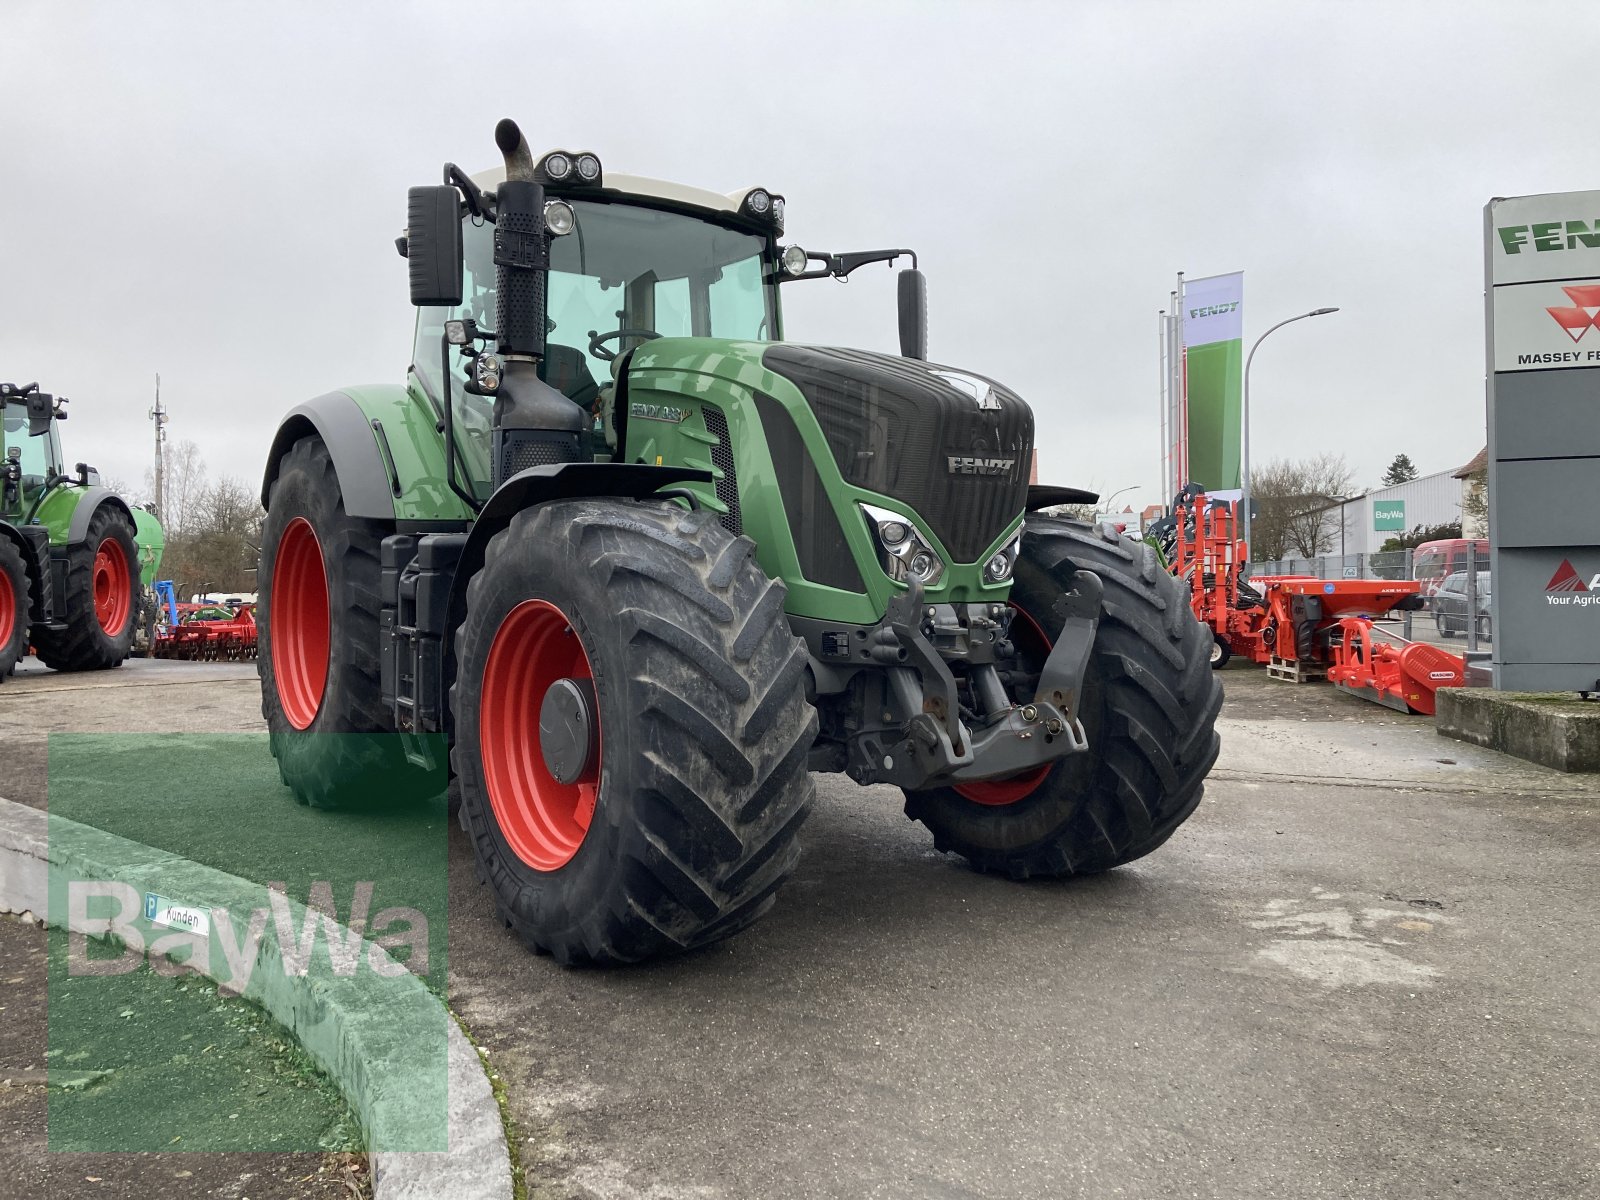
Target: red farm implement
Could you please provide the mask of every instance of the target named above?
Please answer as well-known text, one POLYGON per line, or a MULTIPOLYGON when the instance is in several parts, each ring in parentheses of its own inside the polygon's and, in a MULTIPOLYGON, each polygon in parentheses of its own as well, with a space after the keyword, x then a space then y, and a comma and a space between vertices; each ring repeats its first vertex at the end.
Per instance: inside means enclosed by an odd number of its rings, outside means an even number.
POLYGON ((257 630, 252 606, 243 606, 236 610, 214 605, 175 605, 177 621, 159 629, 152 648, 152 657, 204 661, 241 661, 255 658, 257 653, 257 630))
POLYGON ((1421 586, 1417 581, 1370 579, 1327 580, 1298 576, 1241 578, 1249 549, 1238 535, 1236 505, 1188 488, 1180 496, 1166 525, 1156 531, 1171 571, 1188 583, 1193 612, 1213 631, 1213 666, 1220 668, 1236 654, 1266 666, 1271 677, 1297 683, 1326 679, 1342 689, 1404 711, 1433 715, 1436 689, 1464 685, 1465 660, 1438 648, 1377 630, 1372 621, 1389 613, 1422 608, 1421 586))

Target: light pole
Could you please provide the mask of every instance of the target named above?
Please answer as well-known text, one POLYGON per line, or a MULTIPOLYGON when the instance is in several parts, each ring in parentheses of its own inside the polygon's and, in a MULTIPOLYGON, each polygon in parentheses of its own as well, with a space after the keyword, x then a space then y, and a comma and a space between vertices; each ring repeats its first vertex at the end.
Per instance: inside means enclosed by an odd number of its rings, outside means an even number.
POLYGON ((1104 502, 1105 506, 1105 511, 1110 512, 1112 503, 1116 497, 1128 491, 1136 490, 1142 485, 1130 485, 1112 493, 1110 497, 1104 502))
POLYGON ((1243 525, 1244 540, 1253 559, 1254 549, 1251 539, 1251 518, 1249 410, 1249 382, 1250 366, 1257 348, 1267 336, 1286 325, 1307 318, 1330 314, 1339 311, 1339 307, 1324 307, 1291 317, 1269 328, 1255 341, 1247 357, 1243 379, 1242 423, 1243 434, 1241 471, 1241 502, 1244 510, 1243 525))

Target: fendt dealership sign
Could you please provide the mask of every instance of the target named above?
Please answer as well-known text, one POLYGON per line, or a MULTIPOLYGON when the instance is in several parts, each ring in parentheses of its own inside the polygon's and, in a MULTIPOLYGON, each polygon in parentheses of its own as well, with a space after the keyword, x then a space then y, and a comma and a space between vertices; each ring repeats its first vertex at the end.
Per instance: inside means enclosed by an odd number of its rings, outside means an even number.
POLYGON ((1484 211, 1489 330, 1489 481, 1495 686, 1508 690, 1588 690, 1600 687, 1600 374, 1600 190, 1496 199, 1484 211))

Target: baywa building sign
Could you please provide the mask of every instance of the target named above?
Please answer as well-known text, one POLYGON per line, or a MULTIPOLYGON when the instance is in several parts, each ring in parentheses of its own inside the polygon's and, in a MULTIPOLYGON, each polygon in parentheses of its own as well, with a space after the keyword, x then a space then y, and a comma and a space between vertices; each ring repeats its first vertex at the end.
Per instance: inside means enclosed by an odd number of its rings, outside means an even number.
POLYGON ((1510 691, 1600 689, 1600 190, 1495 199, 1485 208, 1488 344, 1489 483, 1495 685, 1510 691))

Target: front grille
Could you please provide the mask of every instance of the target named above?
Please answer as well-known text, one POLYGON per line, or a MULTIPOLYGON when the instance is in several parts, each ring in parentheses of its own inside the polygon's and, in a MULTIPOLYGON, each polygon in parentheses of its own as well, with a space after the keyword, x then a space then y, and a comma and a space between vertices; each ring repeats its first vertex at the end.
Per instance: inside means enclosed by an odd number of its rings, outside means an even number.
POLYGON ((811 582, 858 593, 866 590, 834 506, 830 501, 825 486, 788 410, 776 399, 760 391, 755 393, 755 403, 775 469, 776 480, 802 575, 811 582))
POLYGON ((718 499, 727 507, 727 511, 719 516, 720 521, 735 537, 743 534, 735 463, 727 421, 723 412, 715 407, 704 406, 702 413, 707 432, 719 440, 711 452, 712 462, 724 475, 716 481, 715 488, 718 499))
POLYGON ((801 391, 821 427, 842 477, 849 483, 899 500, 920 516, 957 562, 974 562, 1025 507, 1035 429, 1031 409, 1014 393, 993 381, 951 369, 951 373, 980 381, 991 390, 990 406, 934 372, 946 370, 920 361, 862 351, 782 345, 766 349, 763 364, 791 381, 801 391), (950 459, 1011 460, 1000 474, 980 474, 951 469, 950 459))

